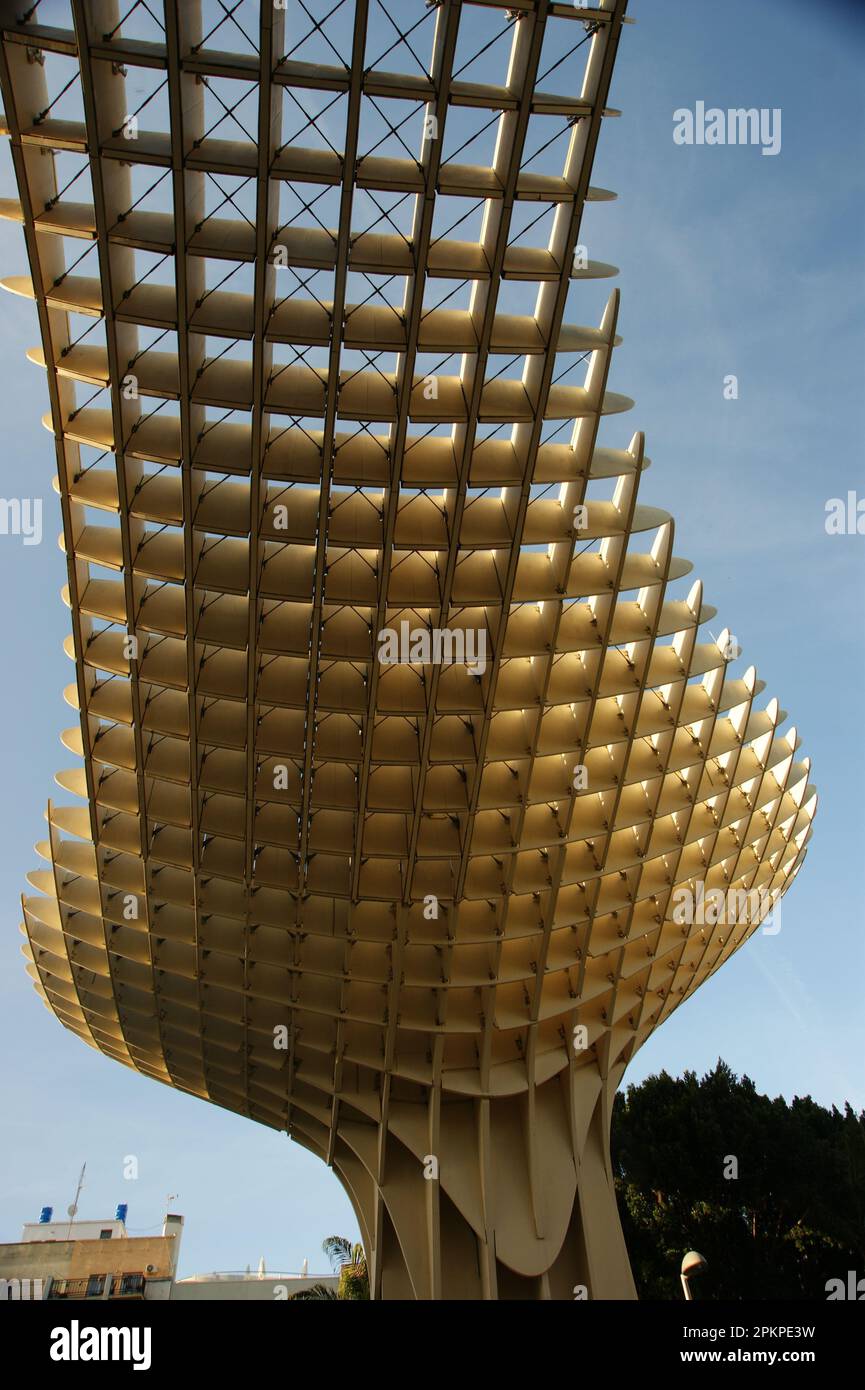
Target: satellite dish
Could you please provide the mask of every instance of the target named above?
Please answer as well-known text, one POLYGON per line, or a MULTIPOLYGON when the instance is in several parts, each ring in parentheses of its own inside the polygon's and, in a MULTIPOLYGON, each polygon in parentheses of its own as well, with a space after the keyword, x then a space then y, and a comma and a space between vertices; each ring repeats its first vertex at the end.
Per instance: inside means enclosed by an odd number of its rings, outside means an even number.
POLYGON ((73 1204, 69 1206, 66 1209, 68 1217, 73 1218, 77 1211, 77 1205, 73 1204))

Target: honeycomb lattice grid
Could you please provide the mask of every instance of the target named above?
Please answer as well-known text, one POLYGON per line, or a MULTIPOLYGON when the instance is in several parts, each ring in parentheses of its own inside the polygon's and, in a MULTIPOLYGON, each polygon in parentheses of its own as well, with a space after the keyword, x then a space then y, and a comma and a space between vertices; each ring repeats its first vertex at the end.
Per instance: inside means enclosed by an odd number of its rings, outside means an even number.
POLYGON ((607 388, 619 302, 614 290, 597 328, 565 321, 570 286, 616 273, 580 250, 582 205, 614 196, 589 181, 626 3, 590 9, 544 0, 243 4, 74 0, 4 29, 0 77, 19 194, 0 214, 23 224, 31 273, 2 283, 36 303, 56 450, 76 678, 65 694, 81 718, 62 738, 80 764, 56 779, 78 804, 53 804, 23 913, 29 974, 59 1021, 106 1054, 166 1083, 287 1132, 335 1166, 356 1205, 379 1296, 526 1293, 570 1297, 575 1278, 600 1298, 633 1292, 611 1195, 608 1109, 627 1062, 651 1031, 757 929, 756 917, 722 926, 677 921, 673 892, 702 886, 778 901, 801 866, 816 801, 796 735, 751 669, 733 677, 729 633, 712 638, 699 582, 685 592, 669 514, 637 503, 644 439, 616 449, 598 444, 599 421, 633 404, 607 388), (379 634, 404 630, 482 642, 482 665, 380 661, 379 634), (438 1183, 422 1178, 428 1156, 442 1159, 438 1183))

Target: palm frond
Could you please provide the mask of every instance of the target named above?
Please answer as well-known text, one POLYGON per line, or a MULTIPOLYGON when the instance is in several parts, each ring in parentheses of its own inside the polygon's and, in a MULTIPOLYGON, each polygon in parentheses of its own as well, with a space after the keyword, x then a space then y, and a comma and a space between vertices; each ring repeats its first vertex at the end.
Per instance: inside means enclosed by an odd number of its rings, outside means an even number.
POLYGON ((343 1264, 352 1262, 353 1254, 352 1244, 347 1238, 335 1235, 330 1235, 322 1243, 322 1250, 329 1260, 333 1269, 337 1272, 343 1264))

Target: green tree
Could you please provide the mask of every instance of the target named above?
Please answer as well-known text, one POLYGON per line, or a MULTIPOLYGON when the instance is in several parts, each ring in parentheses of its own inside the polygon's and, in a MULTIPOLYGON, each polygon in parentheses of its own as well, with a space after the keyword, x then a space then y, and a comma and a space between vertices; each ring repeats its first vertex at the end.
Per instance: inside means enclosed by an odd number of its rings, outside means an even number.
POLYGON ((324 1240, 322 1247, 334 1270, 339 1272, 339 1283, 338 1298, 345 1300, 360 1301, 369 1300, 370 1296, 368 1271, 363 1247, 360 1243, 352 1244, 346 1237, 330 1236, 324 1240))
POLYGON ((722 1060, 701 1080, 691 1071, 676 1079, 662 1072, 616 1096, 612 1129, 613 1162, 621 1217, 638 1291, 644 1299, 680 1298, 679 1267, 683 1254, 693 1247, 705 1256, 709 1267, 694 1285, 696 1297, 719 1299, 824 1299, 826 1280, 845 1276, 848 1269, 865 1269, 865 1114, 821 1107, 808 1097, 787 1101, 760 1095, 747 1075, 739 1079, 722 1060))
POLYGON ((340 1275, 337 1291, 326 1285, 316 1284, 291 1296, 293 1300, 312 1301, 331 1299, 346 1301, 364 1301, 370 1299, 369 1280, 365 1254, 361 1243, 352 1244, 347 1238, 339 1236, 328 1236, 321 1245, 332 1267, 340 1275))

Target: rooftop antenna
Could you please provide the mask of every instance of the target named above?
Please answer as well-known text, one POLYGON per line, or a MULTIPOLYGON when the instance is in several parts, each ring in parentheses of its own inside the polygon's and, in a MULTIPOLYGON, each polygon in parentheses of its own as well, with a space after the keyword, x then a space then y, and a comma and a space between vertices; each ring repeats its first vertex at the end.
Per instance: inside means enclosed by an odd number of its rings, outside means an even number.
POLYGON ((77 1188, 74 1201, 71 1205, 67 1207, 67 1214, 70 1218, 66 1237, 68 1241, 71 1234, 71 1228, 78 1210, 78 1203, 81 1191, 84 1184, 84 1177, 86 1166, 86 1161, 82 1166, 81 1172, 79 1176, 77 1188))

